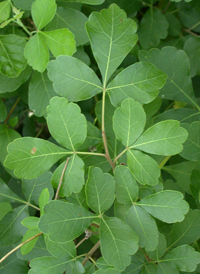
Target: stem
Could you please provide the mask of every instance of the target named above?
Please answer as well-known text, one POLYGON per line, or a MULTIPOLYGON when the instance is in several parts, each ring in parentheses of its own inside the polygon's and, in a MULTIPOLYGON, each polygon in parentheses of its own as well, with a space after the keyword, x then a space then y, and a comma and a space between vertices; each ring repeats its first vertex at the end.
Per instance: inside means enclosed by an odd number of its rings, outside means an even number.
POLYGON ((40 208, 37 207, 27 202, 26 204, 29 206, 33 207, 34 208, 39 211, 40 211, 40 208))
POLYGON ((14 252, 20 248, 22 246, 36 238, 43 234, 41 231, 40 233, 39 233, 36 235, 30 238, 17 246, 8 253, 3 257, 2 258, 0 261, 0 263, 1 263, 14 252))
POLYGON ((114 171, 115 168, 115 165, 111 159, 110 156, 107 144, 107 141, 105 131, 105 97, 106 91, 104 88, 103 92, 102 103, 102 135, 105 151, 106 152, 105 156, 108 161, 112 167, 114 171))
POLYGON ((43 124, 40 130, 39 130, 35 137, 36 138, 40 137, 39 136, 42 132, 44 128, 44 126, 43 124))
POLYGON ((89 259, 93 254, 99 247, 100 245, 100 241, 98 241, 88 253, 85 258, 82 262, 83 267, 89 259))
POLYGON ((200 24, 200 22, 197 23, 190 28, 189 30, 191 30, 199 26, 200 24))
POLYGON ((161 170, 163 167, 167 162, 170 158, 172 156, 166 156, 160 164, 159 167, 161 170))
POLYGON ((169 1, 166 7, 163 12, 166 13, 166 12, 169 7, 171 3, 171 1, 169 1))
POLYGON ((84 155, 88 155, 91 156, 89 155, 101 156, 106 157, 106 154, 98 153, 93 152, 95 153, 92 152, 76 152, 76 154, 84 155))
POLYGON ((86 240, 88 239, 84 237, 75 247, 75 248, 79 248, 77 247, 79 246, 86 240))
POLYGON ((32 33, 30 32, 29 31, 24 25, 21 21, 22 20, 18 19, 14 21, 16 22, 16 23, 23 28, 24 31, 30 36, 32 36, 32 33))
POLYGON ((61 186, 64 174, 68 164, 70 158, 68 157, 66 161, 65 165, 62 172, 59 183, 56 193, 55 198, 56 201, 58 198, 59 191, 61 186))
POLYGON ((16 101, 12 108, 11 109, 8 115, 7 116, 6 120, 4 122, 5 125, 8 121, 12 113, 19 102, 21 98, 19 97, 16 101))
POLYGON ((116 163, 116 161, 129 149, 128 148, 124 149, 114 160, 114 163, 116 163))
POLYGON ((199 35, 193 32, 189 29, 184 29, 182 30, 196 37, 200 36, 199 35))

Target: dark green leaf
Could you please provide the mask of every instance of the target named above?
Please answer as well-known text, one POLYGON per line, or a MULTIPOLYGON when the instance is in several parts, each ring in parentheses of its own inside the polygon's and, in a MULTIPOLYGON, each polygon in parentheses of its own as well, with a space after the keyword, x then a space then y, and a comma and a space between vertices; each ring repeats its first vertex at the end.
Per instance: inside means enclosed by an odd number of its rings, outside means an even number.
POLYGON ((24 201, 9 188, 0 177, 0 202, 12 202, 10 203, 17 202, 24 203, 24 201))
POLYGON ((184 46, 184 49, 188 56, 190 61, 191 73, 191 75, 192 77, 200 73, 200 64, 199 66, 200 59, 198 53, 200 49, 200 41, 199 37, 190 37, 186 42, 184 46))
POLYGON ((124 272, 121 273, 123 274, 139 274, 142 268, 146 263, 145 256, 144 252, 143 252, 140 248, 136 254, 132 256, 131 260, 131 264, 126 268, 124 272))
POLYGON ((160 233, 159 232, 158 244, 155 250, 153 251, 148 251, 147 254, 150 258, 154 260, 158 260, 161 259, 164 254, 166 250, 166 240, 164 235, 160 233))

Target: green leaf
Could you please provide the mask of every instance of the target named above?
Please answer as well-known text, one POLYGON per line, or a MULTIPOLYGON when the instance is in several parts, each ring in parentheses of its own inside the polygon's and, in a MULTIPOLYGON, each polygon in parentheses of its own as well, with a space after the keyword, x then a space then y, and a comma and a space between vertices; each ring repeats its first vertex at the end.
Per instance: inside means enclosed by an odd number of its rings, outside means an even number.
POLYGON ((194 170, 193 169, 192 174, 190 178, 191 183, 190 188, 192 195, 195 199, 195 201, 199 208, 200 203, 199 200, 200 186, 199 182, 200 180, 200 171, 198 170, 194 170))
POLYGON ((31 10, 32 17, 35 24, 37 28, 38 29, 40 30, 52 20, 56 12, 56 8, 57 6, 55 2, 55 0, 35 0, 32 5, 31 10))
POLYGON ((8 1, 2 1, 0 4, 0 22, 1 24, 4 20, 5 21, 9 18, 10 14, 10 2, 8 1))
POLYGON ((49 239, 53 241, 63 242, 72 240, 76 238, 82 234, 88 226, 92 223, 94 215, 80 206, 66 202, 54 200, 49 202, 44 208, 45 214, 41 218, 38 226, 40 230, 44 233, 49 235, 49 239))
POLYGON ((86 23, 86 27, 90 40, 94 56, 97 62, 103 78, 104 88, 110 77, 126 56, 131 50, 137 41, 137 36, 135 33, 137 28, 135 22, 127 17, 125 12, 119 8, 116 4, 112 4, 108 9, 103 9, 100 13, 94 12, 90 15, 88 22, 86 23))
POLYGON ((22 185, 23 193, 27 201, 30 202, 34 203, 37 205, 39 205, 39 199, 41 194, 43 190, 47 188, 50 195, 50 198, 52 198, 54 194, 54 191, 51 184, 51 179, 52 173, 50 172, 45 172, 36 178, 28 180, 23 179, 22 181, 22 185))
POLYGON ((23 232, 24 234, 27 229, 21 224, 21 222, 24 218, 28 217, 28 212, 26 204, 25 206, 21 206, 14 209, 6 215, 1 219, 0 224, 0 243, 1 247, 5 246, 9 246, 13 244, 17 244, 22 238, 23 232))
POLYGON ((137 184, 129 168, 125 166, 120 166, 120 165, 116 167, 114 172, 116 185, 116 194, 118 202, 124 204, 128 204, 133 203, 137 200, 138 196, 139 189, 137 184))
POLYGON ((146 115, 140 103, 135 101, 134 99, 128 98, 122 102, 121 107, 117 108, 113 117, 113 128, 116 135, 116 138, 122 142, 125 147, 128 147, 132 145, 135 141, 141 134, 143 131, 145 125, 146 119, 146 115))
POLYGON ((44 207, 48 202, 50 200, 50 196, 49 192, 47 188, 46 188, 44 189, 43 189, 40 195, 39 199, 40 215, 41 217, 44 213, 44 207))
POLYGON ((159 9, 153 8, 151 7, 145 14, 142 18, 138 32, 139 39, 141 44, 142 48, 147 49, 151 47, 156 47, 160 44, 160 39, 164 39, 167 37, 169 24, 166 19, 165 17, 159 9))
POLYGON ((22 223, 21 221, 22 225, 26 227, 27 228, 32 229, 36 229, 38 226, 39 219, 40 218, 31 216, 29 217, 28 217, 23 220, 22 219, 22 223))
POLYGON ((141 152, 136 150, 131 149, 127 151, 127 160, 128 166, 136 180, 141 184, 146 185, 144 184, 152 185, 152 186, 157 184, 158 183, 158 179, 160 175, 160 171, 159 167, 157 163, 154 159, 147 155, 141 152))
POLYGON ((168 263, 164 262, 161 261, 161 263, 158 263, 158 269, 157 274, 169 274, 167 273, 174 274, 178 274, 180 273, 177 269, 173 267, 167 262, 168 263))
POLYGON ((101 169, 97 167, 90 167, 89 170, 88 177, 85 190, 86 192, 86 196, 87 202, 89 206, 92 210, 98 214, 100 214, 109 209, 113 203, 115 199, 115 184, 113 176, 107 173, 103 173, 101 169))
POLYGON ((12 211, 12 207, 10 203, 8 202, 0 202, 0 221, 8 212, 12 211))
POLYGON ((56 57, 60 55, 67 55, 71 56, 76 50, 76 46, 74 38, 74 36, 71 31, 70 31, 66 28, 64 29, 59 29, 51 31, 48 31, 42 32, 42 36, 43 35, 48 46, 54 56, 56 57))
POLYGON ((24 53, 25 43, 26 45, 25 39, 19 36, 12 34, 8 34, 10 35, 0 35, 0 72, 4 75, 10 77, 17 77, 25 68, 27 63, 25 58, 24 57, 24 53))
POLYGON ((45 28, 47 31, 67 28, 74 34, 76 43, 76 46, 82 45, 88 42, 88 37, 86 32, 85 25, 87 18, 83 13, 77 10, 72 8, 68 8, 58 7, 55 15, 53 19, 45 28))
POLYGON ((12 169, 17 177, 21 178, 30 179, 34 178, 38 176, 49 169, 52 165, 67 154, 66 150, 63 149, 45 140, 36 138, 26 137, 22 137, 24 138, 19 138, 9 144, 8 149, 8 155, 4 163, 6 167, 12 169))
POLYGON ((19 133, 16 131, 7 127, 7 126, 2 124, 1 126, 0 124, 0 152, 1 150, 0 157, 0 162, 3 163, 8 153, 7 151, 7 147, 9 143, 16 139, 21 137, 19 133))
POLYGON ((147 104, 144 104, 143 107, 145 111, 146 115, 146 119, 148 120, 149 119, 155 114, 157 113, 160 108, 162 104, 162 102, 161 98, 157 98, 155 99, 151 102, 147 104))
POLYGON ((73 103, 69 103, 65 98, 54 97, 50 100, 50 104, 47 109, 47 122, 49 130, 51 134, 55 139, 59 143, 66 147, 67 149, 75 151, 86 139, 87 129, 86 119, 84 115, 80 113, 81 111, 78 105, 73 103))
POLYGON ((143 267, 142 271, 139 273, 144 274, 149 274, 149 273, 153 274, 157 274, 157 268, 155 264, 150 263, 146 263, 143 267))
POLYGON ((188 138, 184 144, 184 146, 183 151, 179 154, 184 158, 185 158, 189 160, 198 161, 200 161, 200 141, 199 137, 200 133, 200 122, 198 121, 196 121, 191 124, 183 124, 182 126, 187 130, 189 134, 188 138))
POLYGON ((116 200, 114 204, 114 213, 115 217, 116 217, 126 222, 126 214, 131 205, 129 204, 131 203, 127 204, 121 204, 116 200))
POLYGON ((59 56, 56 60, 49 62, 48 67, 47 65, 49 79, 53 82, 54 90, 60 95, 66 97, 70 101, 79 101, 88 99, 101 92, 102 89, 100 81, 96 75, 93 70, 92 70, 86 65, 81 61, 73 57, 67 56, 59 56))
MULTIPOLYGON (((36 238, 23 245, 21 248, 21 252, 23 256, 24 255, 30 252, 34 247, 38 239, 38 237, 36 237, 36 238)), ((37 229, 30 229, 28 230, 27 230, 22 240, 22 244, 24 242, 32 237, 33 237, 39 233, 41 232, 37 229)))
POLYGON ((138 204, 139 205, 149 213, 155 217, 156 218, 164 222, 169 223, 179 222, 183 221, 184 218, 189 209, 189 206, 187 202, 183 200, 183 194, 177 191, 170 190, 166 190, 164 191, 158 192, 152 195, 148 196, 141 200, 138 204))
POLYGON ((29 274, 50 274, 48 273, 55 274, 64 274, 62 273, 66 270, 67 264, 68 262, 62 260, 58 258, 52 257, 40 257, 42 258, 37 258, 31 261, 30 265, 31 269, 29 270, 29 274))
POLYGON ((137 251, 138 247, 138 238, 134 231, 124 222, 117 218, 113 217, 108 219, 102 219, 100 226, 100 231, 101 251, 103 256, 108 263, 114 266, 115 270, 122 271, 130 264, 131 260, 130 254, 131 256, 137 251))
POLYGON ((159 95, 160 96, 165 99, 175 100, 188 103, 194 106, 199 110, 200 109, 196 102, 196 99, 194 94, 189 70, 190 66, 188 58, 186 54, 183 50, 178 50, 174 47, 165 47, 161 50, 157 49, 153 49, 148 52, 146 51, 139 51, 139 57, 140 61, 143 61, 152 63, 159 69, 166 73, 168 77, 165 85, 162 89, 159 95))
MULTIPOLYGON (((75 154, 70 157, 70 158, 64 173, 62 183, 59 192, 59 196, 62 197, 67 197, 71 195, 73 193, 79 193, 81 190, 83 186, 84 182, 84 163, 80 157, 75 154)), ((58 187, 64 167, 66 163, 66 161, 64 161, 55 171, 52 177, 52 178, 51 182, 54 188, 58 188, 58 187)))
POLYGON ((10 189, 7 185, 8 184, 5 184, 3 180, 0 177, 0 202, 9 202, 13 203, 14 202, 19 202, 24 203, 24 201, 10 189))
POLYGON ((128 223, 137 234, 139 238, 139 246, 146 249, 147 251, 151 251, 155 250, 158 244, 158 229, 155 221, 145 210, 140 207, 136 205, 132 205, 130 209, 127 211, 126 218, 127 223, 128 223))
POLYGON ((133 255, 131 259, 131 264, 127 267, 123 273, 124 274, 139 274, 142 268, 146 263, 145 256, 144 252, 140 249, 139 249, 136 254, 133 255))
POLYGON ((102 4, 105 0, 65 0, 65 2, 73 2, 84 3, 90 5, 98 5, 102 4))
POLYGON ((31 10, 32 2, 33 4, 34 0, 25 0, 27 1, 21 0, 13 0, 14 3, 17 8, 24 10, 31 10))
POLYGON ((163 258, 163 262, 169 262, 169 264, 173 267, 177 268, 180 272, 181 271, 191 272, 195 270, 197 266, 200 262, 200 253, 194 250, 194 248, 188 245, 181 245, 183 246, 179 246, 171 251, 163 258))
POLYGON ((189 209, 191 210, 186 214, 185 218, 182 222, 173 224, 173 226, 170 233, 169 233, 167 238, 168 242, 168 246, 170 249, 173 245, 175 247, 180 245, 187 244, 192 244, 192 243, 197 241, 200 237, 200 233, 199 229, 200 223, 200 211, 197 209, 193 210, 189 209))
POLYGON ((7 112, 4 102, 3 103, 2 99, 0 99, 0 122, 2 122, 6 119, 7 113, 7 112))
POLYGON ((136 148, 144 151, 148 153, 163 155, 167 156, 169 155, 173 155, 177 154, 183 150, 183 146, 182 143, 184 143, 188 136, 188 135, 187 131, 183 128, 180 127, 180 122, 179 122, 175 120, 166 120, 168 121, 163 121, 154 125, 146 130, 142 135, 135 143, 131 148, 136 148))
POLYGON ((160 233, 159 232, 158 244, 155 250, 153 251, 148 251, 147 254, 150 258, 157 261, 162 258, 166 251, 166 240, 164 235, 160 233))
POLYGON ((141 103, 142 104, 146 104, 150 102, 155 99, 159 92, 159 89, 161 89, 165 83, 167 78, 166 74, 159 70, 152 64, 144 62, 139 62, 132 65, 125 69, 121 72, 112 80, 107 89, 112 103, 115 106, 119 106, 124 99, 128 98, 132 98, 141 103))
POLYGON ((181 35, 182 27, 180 22, 176 16, 175 17, 174 13, 168 12, 170 13, 166 13, 166 15, 165 15, 167 20, 169 24, 168 34, 175 37, 180 37, 181 35))
POLYGON ((48 251, 55 257, 56 257, 63 260, 64 261, 68 260, 73 259, 76 257, 76 250, 75 245, 73 241, 70 241, 62 243, 54 242, 52 241, 48 238, 46 238, 46 243, 48 251))
MULTIPOLYGON (((27 43, 24 51, 24 55, 27 60, 28 63, 33 69, 38 71, 42 73, 46 69, 48 61, 49 61, 49 50, 44 38, 42 34, 38 32, 38 33, 30 38, 30 39, 27 43)), ((39 1, 41 0, 36 0, 39 1)))
POLYGON ((35 115, 40 117, 46 114, 46 108, 49 104, 50 99, 56 95, 55 91, 54 91, 52 82, 49 79, 46 72, 42 73, 40 73, 36 71, 34 71, 29 86, 28 97, 30 110, 31 109, 35 115))

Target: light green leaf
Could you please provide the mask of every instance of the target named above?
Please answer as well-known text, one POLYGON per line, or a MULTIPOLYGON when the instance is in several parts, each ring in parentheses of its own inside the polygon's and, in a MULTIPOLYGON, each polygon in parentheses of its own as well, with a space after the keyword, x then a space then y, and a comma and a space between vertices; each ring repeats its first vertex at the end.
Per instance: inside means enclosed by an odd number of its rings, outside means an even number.
POLYGON ((8 212, 12 211, 12 207, 10 203, 8 202, 0 202, 0 221, 8 212))
POLYGON ((83 13, 75 9, 69 8, 58 7, 55 15, 53 19, 45 28, 45 29, 49 31, 52 30, 68 28, 74 35, 75 36, 76 46, 82 45, 88 42, 88 37, 86 32, 85 25, 87 18, 83 13))
POLYGON ((131 149, 127 151, 127 160, 128 166, 136 180, 141 184, 146 185, 144 184, 152 185, 152 186, 157 184, 158 183, 158 179, 160 175, 160 171, 159 167, 157 163, 154 159, 147 155, 141 152, 136 150, 131 149))
POLYGON ((49 239, 53 241, 63 242, 72 240, 76 238, 82 234, 88 226, 92 223, 94 214, 81 207, 71 203, 55 200, 50 202, 44 207, 45 213, 41 218, 38 226, 40 230, 44 233, 49 235, 49 239))
POLYGON ((116 167, 114 172, 116 185, 116 194, 118 202, 124 204, 128 204, 133 203, 137 200, 138 196, 139 189, 137 184, 129 168, 125 166, 120 166, 120 165, 116 167))
POLYGON ((168 242, 168 246, 170 249, 173 245, 175 247, 180 245, 187 244, 192 244, 192 243, 197 241, 200 237, 200 232, 199 228, 200 224, 200 210, 196 209, 195 210, 191 210, 186 214, 185 218, 182 222, 173 224, 173 226, 167 238, 168 242))
POLYGON ((109 264, 114 266, 115 270, 122 271, 130 264, 131 260, 130 254, 131 256, 137 251, 138 247, 138 238, 135 232, 124 222, 117 218, 113 217, 108 219, 102 219, 100 226, 100 232, 101 250, 102 254, 105 259, 109 264))
POLYGON ((49 251, 53 256, 63 260, 64 261, 72 259, 74 259, 76 255, 76 250, 75 245, 73 241, 70 241, 62 243, 55 242, 51 241, 47 236, 46 241, 46 243, 48 251, 49 251))
POLYGON ((147 63, 143 62, 139 62, 132 65, 125 69, 114 78, 108 86, 107 90, 110 97, 111 101, 114 106, 119 106, 124 99, 128 98, 132 98, 141 103, 142 104, 146 104, 150 102, 155 99, 159 92, 159 89, 161 89, 165 83, 167 78, 166 74, 159 70, 152 64, 147 63))
POLYGON ((23 233, 25 233, 27 229, 21 224, 21 222, 24 218, 28 217, 28 212, 26 204, 25 206, 21 206, 14 209, 2 218, 0 222, 0 243, 1 247, 6 246, 10 246, 10 245, 18 243, 22 238, 23 233))
POLYGON ((148 153, 168 156, 169 155, 173 155, 177 154, 183 150, 183 146, 182 143, 184 143, 188 136, 188 135, 187 131, 183 128, 180 127, 180 122, 179 122, 175 120, 167 120, 156 124, 146 130, 142 135, 135 143, 131 148, 136 148, 144 151, 148 153))
POLYGON ((9 144, 8 149, 8 155, 4 163, 7 168, 14 170, 15 175, 20 178, 30 179, 34 178, 38 176, 49 169, 53 164, 63 157, 67 155, 67 151, 43 139, 27 137, 22 137, 24 138, 19 138, 9 144))
POLYGON ((167 37, 169 24, 166 19, 165 17, 159 9, 153 8, 151 7, 145 14, 142 19, 140 25, 138 32, 139 39, 141 44, 142 48, 147 49, 151 47, 156 47, 160 44, 160 39, 164 39, 167 37))
POLYGON ((146 119, 146 115, 140 103, 131 98, 127 98, 122 102, 121 107, 117 108, 114 114, 113 119, 113 128, 116 135, 116 138, 122 142, 125 147, 128 147, 132 145, 135 141, 141 134, 143 131, 145 125, 146 119))
POLYGON ((74 38, 74 36, 71 31, 70 31, 66 28, 64 29, 57 29, 57 30, 41 32, 44 37, 47 44, 53 55, 56 57, 60 55, 67 55, 71 56, 76 50, 76 46, 74 38))
POLYGON ((32 229, 36 229, 38 226, 39 218, 37 217, 32 216, 28 217, 23 220, 22 219, 22 223, 21 221, 22 225, 26 227, 27 228, 32 229))
POLYGON ((80 107, 76 104, 72 103, 68 103, 68 101, 64 98, 54 97, 50 100, 50 104, 47 108, 47 122, 50 133, 54 137, 56 141, 64 146, 70 150, 74 151, 85 141, 87 132, 87 127, 86 120, 85 116, 81 113, 80 107))
POLYGON ((164 99, 175 100, 188 103, 194 106, 199 110, 200 108, 197 104, 196 99, 194 94, 189 70, 190 66, 188 58, 186 54, 183 50, 178 50, 174 47, 165 47, 161 50, 157 49, 153 49, 148 52, 146 51, 139 51, 139 57, 140 61, 148 62, 152 63, 159 69, 166 73, 168 77, 165 85, 162 89, 159 95, 164 99))
POLYGON ((53 186, 52 188, 51 181, 52 173, 50 172, 45 172, 36 178, 28 180, 23 179, 22 181, 22 185, 23 193, 28 202, 31 202, 37 204, 35 205, 39 205, 39 199, 41 194, 44 189, 48 189, 48 191, 50 195, 50 199, 53 197, 54 193, 53 186))
MULTIPOLYGON (((21 248, 21 252, 23 256, 24 255, 30 252, 34 247, 38 239, 38 237, 36 237, 36 238, 23 245, 21 248)), ((32 237, 33 237, 39 233, 40 233, 39 229, 30 229, 26 231, 22 240, 22 244, 24 242, 32 237)))
POLYGON ((49 192, 47 188, 46 188, 44 189, 43 189, 40 195, 39 199, 40 215, 41 217, 44 213, 44 207, 48 202, 50 198, 50 196, 49 192))
MULTIPOLYGON (((59 192, 59 196, 62 197, 67 197, 71 195, 73 193, 79 193, 81 190, 84 183, 84 163, 80 157, 75 154, 73 154, 70 158, 64 173, 62 183, 59 192)), ((66 163, 66 161, 64 161, 55 171, 52 177, 52 178, 51 182, 54 188, 58 188, 58 187, 64 167, 66 163)))
POLYGON ((86 27, 90 40, 94 56, 97 62, 101 72, 103 78, 104 88, 110 77, 126 56, 131 50, 137 41, 137 35, 135 35, 136 29, 137 29, 136 24, 133 20, 127 18, 126 13, 115 4, 113 4, 107 9, 103 9, 100 13, 94 12, 90 15, 88 22, 86 23, 86 27))
POLYGON ((200 122, 198 121, 196 121, 191 124, 183 124, 182 126, 187 130, 189 134, 188 138, 184 144, 183 151, 179 154, 184 158, 194 161, 200 161, 200 138, 199 140, 200 132, 200 122))
POLYGON ((9 18, 10 14, 10 1, 2 1, 0 4, 0 23, 2 23, 2 22, 7 20, 9 18))
POLYGON ((199 37, 192 37, 188 39, 184 45, 184 50, 187 54, 189 58, 190 62, 191 72, 191 77, 193 77, 197 74, 200 74, 200 68, 199 64, 200 60, 198 53, 200 49, 200 41, 199 37))
POLYGON ((87 202, 90 208, 95 212, 99 214, 100 214, 109 209, 113 203, 115 199, 115 184, 113 176, 107 173, 103 173, 103 172, 100 168, 96 167, 90 167, 89 170, 88 177, 85 190, 86 190, 86 196, 87 202))
POLYGON ((158 229, 155 221, 145 210, 140 207, 136 205, 132 205, 130 209, 127 211, 126 218, 127 223, 130 225, 137 234, 139 238, 139 246, 143 248, 144 247, 147 251, 151 251, 155 250, 158 244, 158 229))
POLYGON ((86 65, 81 61, 73 57, 67 56, 59 56, 56 60, 49 62, 48 67, 47 65, 49 79, 53 82, 54 90, 60 95, 66 97, 70 101, 79 101, 88 99, 101 92, 102 88, 100 81, 96 75, 93 70, 92 70, 86 65))
POLYGON ((162 261, 164 262, 168 262, 171 266, 176 268, 180 271, 182 271, 191 272, 195 270, 197 266, 200 262, 200 253, 194 250, 194 248, 188 245, 181 245, 183 246, 179 246, 171 251, 164 257, 162 261))
POLYGON ((31 10, 32 17, 35 24, 37 28, 38 29, 40 30, 52 20, 56 12, 56 8, 57 6, 55 2, 55 0, 35 0, 32 5, 31 10))
POLYGON ((30 265, 31 269, 29 270, 29 274, 50 274, 48 273, 55 274, 63 274, 66 269, 68 261, 64 261, 58 258, 52 257, 40 257, 42 258, 37 258, 31 261, 30 265))
POLYGON ((141 200, 138 204, 139 205, 149 213, 155 217, 156 218, 164 222, 169 223, 179 222, 183 221, 184 218, 189 209, 189 206, 187 202, 182 199, 184 198, 183 194, 177 191, 170 190, 166 190, 164 191, 158 192, 152 195, 148 196, 141 200))
POLYGON ((0 177, 0 202, 12 202, 10 203, 17 202, 23 203, 26 201, 24 201, 10 189, 7 185, 8 184, 5 184, 3 180, 0 177))
POLYGON ((41 73, 34 71, 29 86, 28 96, 29 106, 35 115, 40 117, 46 114, 46 108, 49 104, 50 99, 56 95, 55 91, 54 91, 52 82, 48 79, 47 72, 41 73))
MULTIPOLYGON (((48 61, 49 61, 49 50, 44 39, 44 38, 41 33, 37 33, 36 35, 32 36, 28 42, 27 43, 24 51, 24 55, 27 60, 28 63, 33 69, 38 71, 42 73, 46 69, 48 61)), ((36 1, 41 1, 39 0, 38 0, 36 1)))
POLYGON ((19 133, 16 131, 7 127, 6 125, 2 124, 0 126, 0 152, 1 150, 0 157, 0 162, 3 163, 8 153, 7 151, 7 147, 9 144, 11 142, 16 139, 21 137, 19 133))
POLYGON ((157 261, 165 254, 166 250, 166 240, 164 235, 160 233, 159 232, 158 243, 158 244, 155 250, 153 251, 147 251, 147 255, 152 259, 157 261))
POLYGON ((26 45, 25 39, 19 36, 12 34, 8 34, 10 35, 0 35, 0 72, 4 75, 10 77, 17 77, 25 68, 27 63, 25 58, 24 57, 24 53, 25 43, 26 45))

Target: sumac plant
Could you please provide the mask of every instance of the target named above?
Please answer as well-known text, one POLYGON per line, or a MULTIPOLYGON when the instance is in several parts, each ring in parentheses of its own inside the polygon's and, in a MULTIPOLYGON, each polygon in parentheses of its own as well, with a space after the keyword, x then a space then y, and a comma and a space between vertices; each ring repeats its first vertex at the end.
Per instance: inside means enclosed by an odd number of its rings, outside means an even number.
POLYGON ((5 0, 0 2, 0 160, 0 273, 33 274, 94 274, 157 274, 200 273, 200 106, 198 97, 200 78, 200 1, 136 0, 115 1, 91 0, 58 1, 52 0, 5 0))

